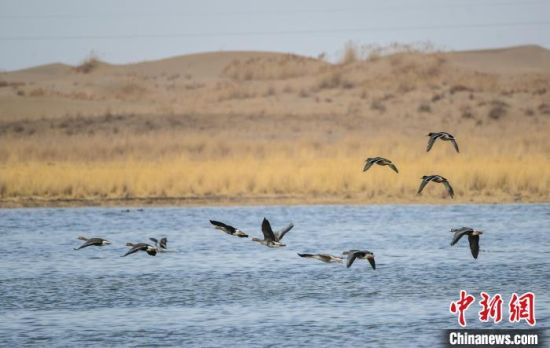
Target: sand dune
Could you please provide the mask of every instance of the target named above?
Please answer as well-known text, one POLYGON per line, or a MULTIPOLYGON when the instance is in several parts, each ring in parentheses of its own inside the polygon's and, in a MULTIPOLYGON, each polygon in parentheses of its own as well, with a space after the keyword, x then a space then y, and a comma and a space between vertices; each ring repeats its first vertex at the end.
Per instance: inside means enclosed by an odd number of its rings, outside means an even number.
POLYGON ((533 45, 531 46, 523 46, 499 49, 470 51, 453 53, 449 55, 449 60, 463 68, 472 69, 476 71, 484 73, 505 74, 544 73, 550 72, 550 51, 542 47, 533 45))

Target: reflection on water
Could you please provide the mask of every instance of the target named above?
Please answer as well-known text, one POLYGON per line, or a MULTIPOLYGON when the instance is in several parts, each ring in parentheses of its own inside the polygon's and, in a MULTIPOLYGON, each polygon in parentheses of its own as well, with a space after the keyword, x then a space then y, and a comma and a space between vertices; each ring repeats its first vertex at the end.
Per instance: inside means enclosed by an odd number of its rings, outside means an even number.
MULTIPOLYGON (((470 205, 442 206, 386 205, 382 206, 291 206, 200 208, 156 208, 132 209, 108 208, 0 210, 0 345, 75 346, 89 345, 174 346, 296 346, 303 345, 431 346, 440 339, 442 329, 457 327, 456 319, 448 310, 450 302, 456 300, 460 289, 465 289, 479 298, 479 292, 501 293, 506 301, 512 292, 534 291, 537 296, 537 327, 548 327, 550 312, 549 277, 549 205, 470 205), (297 226, 285 236, 286 248, 270 249, 248 240, 229 236, 212 228, 207 220, 215 219, 235 225, 253 236, 261 236, 260 223, 265 215, 277 230, 292 220, 297 226), (297 252, 323 252, 337 254, 351 248, 365 248, 375 252, 378 269, 374 272, 366 261, 358 259, 349 270, 341 264, 325 264, 315 260, 298 258, 297 252), (486 231, 481 238, 479 260, 472 260, 466 238, 450 248, 450 228, 470 225, 486 231), (141 252, 121 259, 126 242, 137 242, 167 236, 169 251, 153 257, 141 252), (106 237, 114 244, 102 248, 92 247, 74 251, 79 244, 78 235, 106 237)), ((478 323, 476 307, 467 313, 468 326, 488 328, 492 325, 478 323)), ((513 327, 504 321, 496 327, 513 327)), ((512 326, 525 329, 525 324, 512 326)))

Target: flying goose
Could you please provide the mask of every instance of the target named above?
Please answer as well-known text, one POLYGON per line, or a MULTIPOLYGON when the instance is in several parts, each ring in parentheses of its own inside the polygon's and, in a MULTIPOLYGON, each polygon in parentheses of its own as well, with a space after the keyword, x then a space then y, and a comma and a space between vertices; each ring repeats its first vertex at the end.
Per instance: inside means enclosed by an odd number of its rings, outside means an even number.
POLYGON ((367 158, 364 165, 363 172, 365 172, 374 164, 380 165, 383 166, 388 166, 398 174, 398 170, 396 166, 390 160, 380 157, 375 157, 373 158, 367 158))
POLYGON ((160 241, 155 238, 150 238, 148 239, 155 243, 155 247, 159 250, 157 251, 163 251, 167 250, 167 239, 168 238, 164 237, 160 239, 160 241))
POLYGON ((335 256, 327 254, 304 254, 298 253, 299 256, 305 258, 312 258, 327 263, 341 263, 343 262, 343 258, 339 256, 335 256))
POLYGON ((347 259, 346 266, 348 268, 352 265, 356 258, 363 259, 367 259, 370 264, 375 271, 376 268, 375 261, 373 253, 367 250, 351 250, 343 252, 343 255, 347 255, 347 259))
POLYGON ((429 152, 433 145, 436 140, 439 139, 445 141, 451 141, 457 153, 459 153, 459 150, 455 137, 449 133, 445 132, 430 132, 427 136, 431 137, 430 138, 428 142, 427 148, 426 151, 429 152))
POLYGON ((135 244, 131 243, 127 243, 126 246, 130 247, 130 249, 128 252, 121 256, 122 257, 135 253, 139 251, 143 251, 147 252, 150 256, 155 256, 157 253, 158 249, 155 247, 146 243, 139 243, 135 244))
POLYGON ((438 175, 427 175, 429 176, 425 176, 421 177, 422 181, 418 190, 417 194, 421 194, 421 193, 424 188, 429 182, 442 183, 446 188, 451 198, 454 198, 454 191, 447 179, 442 176, 438 175))
POLYGON ((471 253, 475 260, 477 259, 479 252, 479 236, 484 232, 482 231, 476 230, 470 227, 462 227, 457 229, 451 229, 451 231, 454 235, 451 242, 451 246, 455 245, 464 235, 468 235, 468 237, 471 253))
MULTIPOLYGON (((264 218, 262 224, 262 230, 264 237, 264 239, 254 238, 252 238, 252 240, 268 247, 274 248, 287 246, 286 245, 281 243, 281 242, 276 240, 276 237, 273 231, 269 222, 266 218, 264 218)), ((284 234, 278 237, 281 238, 285 235, 284 234)))
POLYGON ((78 248, 74 248, 74 250, 78 250, 89 246, 100 246, 107 245, 111 244, 111 242, 102 238, 96 238, 98 237, 92 238, 88 238, 81 236, 77 238, 86 242, 79 247, 78 248))
POLYGON ((210 220, 210 223, 215 226, 215 228, 224 232, 230 235, 243 238, 247 238, 249 236, 248 235, 239 229, 238 229, 234 227, 215 220, 210 220))

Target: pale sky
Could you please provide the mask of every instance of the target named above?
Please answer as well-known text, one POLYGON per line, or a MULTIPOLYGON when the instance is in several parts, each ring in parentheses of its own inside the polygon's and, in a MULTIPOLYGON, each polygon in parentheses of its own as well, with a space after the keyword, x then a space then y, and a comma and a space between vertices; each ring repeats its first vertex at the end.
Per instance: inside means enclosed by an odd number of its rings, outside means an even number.
POLYGON ((386 45, 395 42, 408 44, 429 41, 439 48, 449 50, 458 50, 534 44, 550 48, 550 0, 434 0, 416 1, 406 0, 372 1, 283 0, 271 1, 237 0, 212 0, 192 1, 170 0, 128 0, 124 1, 102 0, 85 1, 77 0, 0 0, 0 70, 6 71, 55 62, 77 64, 93 51, 103 60, 117 64, 150 60, 197 52, 227 50, 254 50, 287 52, 315 56, 322 52, 335 57, 349 39, 358 44, 386 45))

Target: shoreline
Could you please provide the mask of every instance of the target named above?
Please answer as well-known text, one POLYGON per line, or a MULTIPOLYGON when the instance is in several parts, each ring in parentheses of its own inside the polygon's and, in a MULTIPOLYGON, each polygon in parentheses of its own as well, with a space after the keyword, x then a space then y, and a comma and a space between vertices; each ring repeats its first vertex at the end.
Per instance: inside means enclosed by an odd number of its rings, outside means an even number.
POLYGON ((158 197, 108 198, 92 198, 88 199, 82 198, 47 198, 39 197, 4 199, 0 199, 0 209, 35 208, 67 208, 90 207, 163 207, 232 206, 277 205, 384 205, 400 204, 404 205, 423 204, 453 205, 458 204, 550 204, 550 199, 535 199, 528 197, 518 197, 511 196, 498 198, 482 196, 453 199, 420 196, 406 199, 393 197, 379 197, 375 198, 332 196, 298 196, 277 195, 273 196, 216 196, 158 197))

